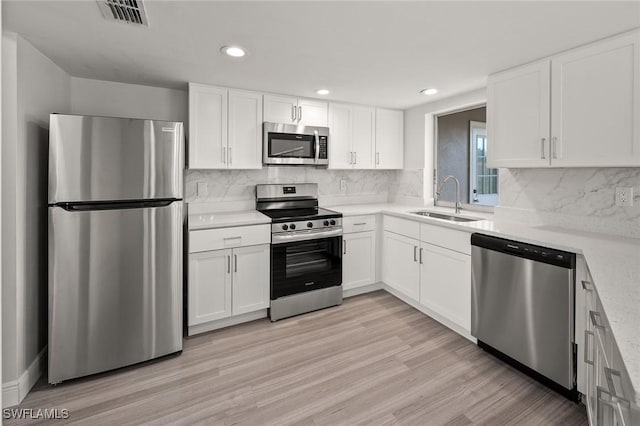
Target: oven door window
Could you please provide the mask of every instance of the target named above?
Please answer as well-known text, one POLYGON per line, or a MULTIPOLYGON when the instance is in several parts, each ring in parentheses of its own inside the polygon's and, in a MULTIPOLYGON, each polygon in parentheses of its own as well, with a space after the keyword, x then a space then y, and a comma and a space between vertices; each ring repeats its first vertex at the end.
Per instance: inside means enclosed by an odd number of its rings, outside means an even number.
POLYGON ((294 158, 315 159, 315 139, 313 135, 307 135, 280 133, 268 133, 268 158, 294 158))
POLYGON ((272 268, 271 295, 272 299, 289 295, 338 285, 342 284, 342 262, 341 255, 342 237, 333 237, 331 238, 272 245, 272 268))

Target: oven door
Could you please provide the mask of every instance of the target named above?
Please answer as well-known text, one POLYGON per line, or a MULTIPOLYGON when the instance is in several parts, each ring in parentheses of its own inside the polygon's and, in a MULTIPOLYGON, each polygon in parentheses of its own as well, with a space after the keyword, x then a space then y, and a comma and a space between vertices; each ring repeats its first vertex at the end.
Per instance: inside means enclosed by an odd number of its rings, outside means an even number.
POLYGON ((342 236, 309 240, 280 244, 271 244, 271 300, 281 297, 329 287, 341 285, 342 281, 342 236))

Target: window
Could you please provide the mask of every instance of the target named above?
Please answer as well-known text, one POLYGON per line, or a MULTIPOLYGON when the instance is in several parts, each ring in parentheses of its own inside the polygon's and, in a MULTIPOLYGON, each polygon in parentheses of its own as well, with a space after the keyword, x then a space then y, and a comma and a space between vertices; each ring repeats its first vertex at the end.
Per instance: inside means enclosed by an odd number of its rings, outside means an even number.
MULTIPOLYGON (((494 206, 498 204, 498 170, 486 167, 487 152, 490 147, 490 142, 487 138, 486 127, 486 106, 440 115, 436 117, 435 189, 434 194, 444 178, 449 175, 455 176, 460 181, 460 202, 468 207, 477 206, 494 206)), ((440 194, 435 196, 437 205, 453 206, 456 200, 456 188, 454 182, 447 182, 441 189, 440 194)))

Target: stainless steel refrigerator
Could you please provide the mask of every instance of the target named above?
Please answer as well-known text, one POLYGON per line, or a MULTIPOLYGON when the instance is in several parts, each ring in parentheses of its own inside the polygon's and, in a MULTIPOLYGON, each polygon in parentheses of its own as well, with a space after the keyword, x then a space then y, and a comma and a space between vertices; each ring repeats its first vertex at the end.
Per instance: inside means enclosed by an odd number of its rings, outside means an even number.
POLYGON ((179 122, 51 114, 50 120, 48 220, 49 314, 48 361, 48 380, 52 383, 118 368, 182 350, 182 252, 184 140, 183 124, 179 122))

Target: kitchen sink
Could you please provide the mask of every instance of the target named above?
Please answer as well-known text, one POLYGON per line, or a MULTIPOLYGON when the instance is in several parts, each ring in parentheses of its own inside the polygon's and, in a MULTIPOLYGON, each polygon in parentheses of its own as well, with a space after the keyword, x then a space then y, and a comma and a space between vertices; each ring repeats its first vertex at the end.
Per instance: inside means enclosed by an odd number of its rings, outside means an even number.
POLYGON ((456 222, 470 222, 484 220, 481 218, 474 218, 464 217, 447 214, 428 211, 417 211, 411 213, 422 216, 429 217, 456 222))

